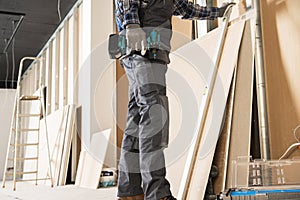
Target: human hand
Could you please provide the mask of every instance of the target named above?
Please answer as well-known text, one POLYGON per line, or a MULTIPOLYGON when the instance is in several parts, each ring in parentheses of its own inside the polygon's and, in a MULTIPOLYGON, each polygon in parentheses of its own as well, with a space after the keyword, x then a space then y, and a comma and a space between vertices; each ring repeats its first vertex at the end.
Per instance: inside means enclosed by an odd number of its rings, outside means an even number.
POLYGON ((223 17, 228 7, 231 6, 235 5, 237 3, 231 2, 230 3, 228 2, 224 3, 223 3, 221 7, 219 9, 219 17, 223 17))
POLYGON ((138 24, 130 24, 126 26, 126 31, 127 47, 130 52, 133 50, 144 52, 146 51, 147 44, 146 35, 146 34, 138 24))

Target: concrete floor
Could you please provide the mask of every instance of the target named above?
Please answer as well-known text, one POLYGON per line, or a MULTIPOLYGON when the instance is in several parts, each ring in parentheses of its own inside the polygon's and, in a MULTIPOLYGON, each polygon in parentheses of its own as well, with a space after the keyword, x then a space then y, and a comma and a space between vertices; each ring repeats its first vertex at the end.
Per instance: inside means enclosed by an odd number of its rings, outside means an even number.
POLYGON ((17 183, 17 190, 13 192, 13 186, 12 182, 7 182, 5 188, 2 188, 2 184, 1 181, 0 196, 0 200, 112 200, 116 199, 116 187, 96 189, 91 189, 81 188, 71 185, 56 187, 52 188, 48 186, 42 185, 35 186, 35 185, 28 182, 21 182, 17 183))

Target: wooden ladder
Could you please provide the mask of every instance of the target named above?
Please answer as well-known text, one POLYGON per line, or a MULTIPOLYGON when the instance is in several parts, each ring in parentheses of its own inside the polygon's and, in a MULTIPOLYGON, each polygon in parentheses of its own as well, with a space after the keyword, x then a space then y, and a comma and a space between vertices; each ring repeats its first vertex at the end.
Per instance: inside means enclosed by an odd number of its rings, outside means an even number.
POLYGON ((29 95, 20 95, 20 81, 23 65, 24 60, 32 60, 36 61, 39 58, 31 57, 26 57, 21 60, 20 65, 18 79, 13 116, 7 150, 6 159, 3 175, 3 184, 2 186, 4 189, 7 177, 12 177, 13 181, 13 190, 16 190, 16 182, 35 181, 37 186, 39 180, 51 180, 51 185, 53 188, 52 172, 51 170, 50 155, 47 126, 44 101, 43 86, 41 82, 42 69, 40 72, 39 95, 35 96, 29 95), (39 178, 38 175, 39 153, 40 141, 40 119, 44 117, 47 148, 48 157, 49 165, 49 172, 45 178, 39 178), (28 106, 29 103, 35 106, 35 111, 30 110, 34 113, 21 113, 20 108, 24 106, 28 106), (35 162, 35 170, 31 171, 24 171, 23 166, 25 162, 35 162), (35 156, 25 157, 25 152, 27 148, 35 149, 35 156), (34 120, 35 127, 29 127, 31 123, 23 123, 25 118, 32 120, 34 120), (26 179, 22 176, 30 174, 35 175, 35 178, 26 179), (33 138, 34 141, 26 142, 26 138, 33 138), (27 124, 28 127, 25 127, 24 124, 27 124), (25 140, 21 138, 25 138, 25 140))

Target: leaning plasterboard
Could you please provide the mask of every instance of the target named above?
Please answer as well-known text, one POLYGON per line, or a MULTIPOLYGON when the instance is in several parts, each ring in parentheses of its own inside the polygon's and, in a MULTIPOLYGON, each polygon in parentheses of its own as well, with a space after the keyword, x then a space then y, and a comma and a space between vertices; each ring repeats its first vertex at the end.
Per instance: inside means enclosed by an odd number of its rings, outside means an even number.
POLYGON ((214 154, 223 118, 223 114, 225 109, 230 86, 233 75, 234 67, 236 66, 240 44, 244 29, 244 25, 245 21, 243 20, 230 26, 228 30, 222 54, 219 66, 218 73, 218 77, 216 81, 215 86, 213 90, 211 103, 210 103, 202 134, 200 145, 198 151, 196 162, 194 166, 189 189, 187 199, 203 199, 214 154), (199 176, 201 178, 199 181, 199 176))
POLYGON ((67 174, 70 154, 71 148, 71 143, 75 133, 75 122, 76 106, 74 105, 69 105, 68 120, 67 118, 66 130, 64 139, 64 143, 62 151, 62 156, 59 177, 58 181, 58 185, 65 185, 66 183, 67 174))
MULTIPOLYGON (((210 33, 203 38, 195 41, 179 49, 176 53, 176 57, 172 57, 172 61, 171 66, 177 66, 177 74, 183 74, 187 73, 188 82, 194 81, 195 77, 195 73, 188 73, 189 68, 195 69, 200 65, 199 71, 202 77, 202 84, 200 84, 188 89, 194 90, 196 95, 196 106, 200 104, 202 95, 205 90, 205 86, 204 81, 211 71, 212 62, 210 57, 214 55, 216 50, 215 48, 217 39, 219 36, 218 30, 217 30, 210 33), (207 54, 205 55, 203 54, 203 50, 207 54)), ((177 157, 177 161, 174 161, 173 165, 169 165, 167 171, 168 171, 167 176, 171 183, 171 187, 175 196, 178 191, 187 154, 188 146, 186 147, 182 153, 182 157, 177 157)), ((228 31, 233 35, 230 41, 234 47, 235 51, 231 52, 231 46, 227 52, 233 53, 232 57, 233 57, 230 61, 230 68, 227 73, 226 69, 221 73, 225 74, 229 73, 230 78, 230 69, 232 74, 233 68, 237 57, 237 53, 239 45, 239 39, 238 35, 241 35, 243 28, 243 23, 238 29, 237 35, 235 35, 234 30, 228 31), (237 36, 237 39, 231 40, 237 36)), ((167 164, 173 163, 169 159, 173 159, 174 154, 173 150, 181 146, 180 143, 176 145, 172 144, 172 137, 174 142, 174 137, 172 134, 178 131, 171 131, 171 140, 170 148, 166 150, 166 156, 167 164)), ((182 129, 181 132, 178 132, 175 139, 177 139, 183 136, 187 140, 186 136, 189 134, 189 131, 193 131, 194 137, 196 128, 194 126, 194 130, 182 129)), ((171 121, 172 124, 172 117, 178 115, 175 113, 171 113, 177 108, 172 108, 172 96, 170 101, 171 121)), ((188 119, 197 119, 200 112, 195 116, 193 116, 193 110, 188 119)), ((219 94, 225 96, 226 91, 220 90, 219 94)), ((223 116, 222 114, 224 110, 220 110, 217 114, 223 116)), ((201 180, 205 180, 205 176, 199 176, 201 180)), ((220 79, 222 77, 219 77, 217 84, 221 84, 220 79)), ((181 111, 185 109, 183 104, 182 106, 181 111)), ((226 99, 224 96, 225 102, 226 104, 226 99)), ((179 114, 183 116, 181 112, 179 114)), ((222 64, 225 66, 227 64, 222 64)), ((185 91, 187 88, 185 86, 185 91)), ((173 127, 171 123, 171 128, 173 127)), ((211 120, 210 118, 207 119, 211 120)))
MULTIPOLYGON (((167 74, 167 81, 170 115, 170 139, 169 146, 165 151, 166 155, 167 175, 168 180, 171 182, 171 188, 174 195, 178 193, 180 183, 188 150, 191 142, 194 136, 196 123, 191 124, 192 120, 197 118, 202 97, 205 90, 205 83, 204 76, 208 74, 209 70, 209 66, 212 66, 212 61, 205 51, 209 50, 211 49, 205 49, 193 42, 179 49, 171 54, 171 62, 167 74), (206 68, 206 72, 198 71, 201 66, 206 68), (194 55, 194 57, 189 57, 189 55, 194 55)), ((212 40, 210 45, 214 45, 215 40, 212 40)), ((212 33, 217 35, 217 32, 212 33)), ((210 37, 205 37, 209 40, 210 37)))
MULTIPOLYGON (((68 127, 70 127, 74 122, 70 116, 70 111, 72 106, 68 105, 62 108, 55 112, 57 116, 52 116, 52 118, 47 117, 47 125, 49 137, 49 145, 51 161, 51 167, 53 182, 54 186, 63 185, 61 177, 66 172, 62 172, 63 170, 67 170, 64 166, 62 169, 62 164, 68 161, 69 159, 68 157, 64 157, 64 150, 69 151, 70 146, 65 144, 70 143, 70 139, 72 136, 73 132, 69 131, 68 127)), ((50 171, 48 162, 44 162, 44 167, 46 164, 46 170, 44 176, 49 176, 50 171)), ((47 149, 45 149, 44 152, 45 158, 47 158, 47 149)), ((45 146, 43 147, 47 148, 46 144, 44 142, 45 146)), ((48 180, 47 183, 51 183, 48 180)), ((46 136, 46 134, 43 135, 46 136)))
MULTIPOLYGON (((58 178, 60 170, 61 157, 61 153, 63 146, 63 140, 65 133, 67 124, 67 120, 69 108, 69 106, 65 106, 65 107, 54 112, 47 116, 46 120, 48 132, 49 145, 51 161, 52 173, 54 180, 56 186, 58 182, 58 178)), ((41 120, 40 140, 38 168, 38 177, 41 179, 49 177, 49 168, 48 149, 46 139, 45 119, 41 120)), ((27 165, 28 170, 32 170, 36 169, 34 165, 27 165)), ((26 176, 23 178, 36 178, 34 177, 30 177, 26 176)), ((41 184, 46 182, 44 181, 40 181, 41 184)), ((50 180, 45 183, 50 184, 50 180)), ((25 156, 31 156, 29 153, 25 156)))
POLYGON ((0 132, 1 137, 0 144, 0 178, 2 181, 6 155, 10 131, 11 123, 13 115, 14 106, 16 90, 12 89, 0 89, 0 96, 1 100, 0 111, 0 123, 1 121, 0 132))
POLYGON ((108 144, 111 132, 111 128, 106 130, 101 132, 95 133, 91 136, 91 140, 89 145, 84 147, 86 148, 85 149, 81 151, 78 167, 75 184, 76 186, 94 189, 98 188, 102 168, 106 154, 108 144))
MULTIPOLYGON (((228 160, 227 178, 226 183, 226 188, 230 188, 232 183, 233 177, 233 166, 232 164, 233 160, 237 160, 238 157, 249 157, 250 155, 251 136, 252 114, 252 103, 254 70, 254 50, 252 46, 253 37, 254 35, 251 31, 250 20, 248 20, 245 25, 245 29, 243 37, 239 54, 239 58, 237 71, 236 90, 236 94, 234 103, 232 124, 232 128, 228 160)), ((242 178, 248 184, 248 176, 246 171, 243 177, 239 177, 241 181, 242 178)))

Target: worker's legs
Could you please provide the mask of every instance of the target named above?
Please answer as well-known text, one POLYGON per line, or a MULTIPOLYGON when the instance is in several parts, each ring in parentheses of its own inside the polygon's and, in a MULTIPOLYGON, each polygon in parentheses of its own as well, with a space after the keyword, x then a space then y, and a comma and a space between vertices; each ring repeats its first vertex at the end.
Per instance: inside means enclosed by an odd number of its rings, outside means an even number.
MULTIPOLYGON (((139 152, 138 125, 140 120, 139 109, 137 105, 135 100, 134 89, 133 84, 129 84, 129 100, 128 107, 127 122, 126 127, 123 138, 120 159, 119 171, 118 186, 118 196, 121 197, 135 196, 136 195, 143 194, 143 191, 141 185, 142 180, 141 179, 139 160, 139 152)), ((132 83, 132 78, 128 77, 130 83, 132 83)))
POLYGON ((156 200, 171 195, 169 182, 165 178, 166 173, 165 166, 165 162, 163 150, 167 145, 168 141, 168 100, 166 95, 165 74, 167 70, 167 66, 164 64, 152 63, 147 59, 137 55, 132 58, 128 58, 123 62, 129 81, 130 87, 135 88, 134 92, 136 103, 139 108, 140 121, 138 125, 139 143, 139 153, 140 169, 142 177, 142 183, 145 196, 145 199, 156 200))

